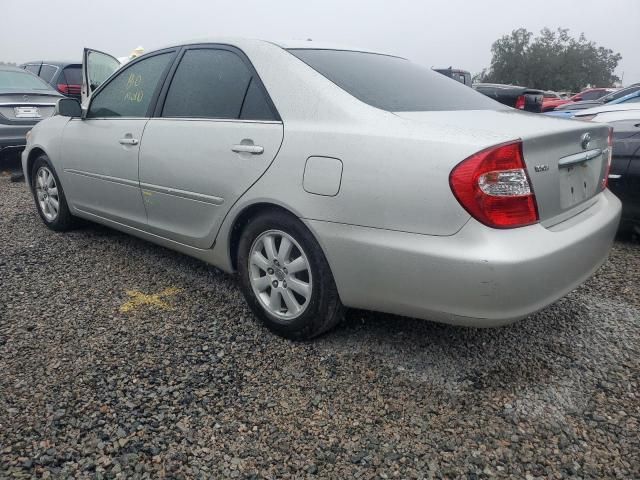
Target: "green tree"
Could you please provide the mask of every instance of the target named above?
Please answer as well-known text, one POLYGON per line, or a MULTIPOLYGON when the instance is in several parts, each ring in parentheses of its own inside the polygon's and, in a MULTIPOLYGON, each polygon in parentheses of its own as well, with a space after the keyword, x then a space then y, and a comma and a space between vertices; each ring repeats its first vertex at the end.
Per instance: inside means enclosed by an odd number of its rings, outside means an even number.
POLYGON ((568 29, 558 28, 555 32, 545 27, 537 37, 524 28, 520 28, 498 39, 492 46, 492 58, 490 67, 473 78, 478 81, 500 83, 515 84, 547 90, 562 90, 579 91, 589 85, 600 86, 609 86, 620 80, 614 73, 621 59, 621 55, 587 40, 582 33, 577 39, 570 36, 568 29))

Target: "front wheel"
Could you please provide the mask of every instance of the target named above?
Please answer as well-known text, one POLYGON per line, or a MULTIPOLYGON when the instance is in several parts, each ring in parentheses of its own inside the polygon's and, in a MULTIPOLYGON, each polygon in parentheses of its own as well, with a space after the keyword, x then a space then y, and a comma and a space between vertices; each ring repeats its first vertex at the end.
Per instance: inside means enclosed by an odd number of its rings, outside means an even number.
POLYGON ((35 160, 31 174, 31 182, 32 190, 37 209, 39 214, 46 226, 55 231, 66 231, 72 228, 74 224, 74 218, 70 213, 62 187, 53 167, 50 162, 47 156, 43 154, 35 160))
POLYGON ((305 226, 297 219, 283 212, 273 211, 252 219, 244 230, 240 240, 238 258, 238 267, 242 292, 254 313, 273 331, 280 335, 294 339, 310 339, 330 329, 340 321, 343 315, 343 309, 330 268, 318 243, 305 226))

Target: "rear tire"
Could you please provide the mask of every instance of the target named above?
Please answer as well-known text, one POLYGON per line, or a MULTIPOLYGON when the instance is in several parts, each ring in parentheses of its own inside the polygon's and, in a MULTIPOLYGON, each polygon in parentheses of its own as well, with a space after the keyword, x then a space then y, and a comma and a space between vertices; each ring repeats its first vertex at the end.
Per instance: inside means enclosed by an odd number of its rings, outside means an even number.
POLYGON ((73 228, 75 224, 75 218, 71 215, 62 186, 56 173, 47 155, 42 153, 35 161, 31 173, 31 182, 32 192, 38 213, 47 227, 55 231, 67 231, 73 228))
POLYGON ((317 241, 301 221, 283 212, 274 210, 262 214, 249 221, 240 238, 238 254, 238 267, 241 290, 254 314, 272 331, 287 338, 298 340, 311 339, 333 328, 345 315, 329 265, 317 241))

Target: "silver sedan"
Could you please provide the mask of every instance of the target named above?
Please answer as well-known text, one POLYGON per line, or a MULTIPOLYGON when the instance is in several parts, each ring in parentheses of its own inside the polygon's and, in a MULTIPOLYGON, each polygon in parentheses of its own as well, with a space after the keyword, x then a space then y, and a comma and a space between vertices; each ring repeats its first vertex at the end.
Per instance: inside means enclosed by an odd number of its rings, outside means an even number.
POLYGON ((83 69, 90 96, 82 108, 72 98, 59 101, 58 114, 34 127, 23 156, 23 167, 44 224, 57 231, 70 229, 78 217, 98 222, 203 260, 239 276, 241 288, 252 310, 273 331, 291 338, 311 338, 328 330, 341 319, 345 307, 362 308, 468 326, 493 326, 513 322, 547 306, 584 282, 606 259, 619 222, 621 204, 606 187, 611 151, 610 130, 604 125, 549 118, 510 109, 461 84, 397 56, 315 44, 222 39, 169 47, 147 54, 125 65, 99 84, 90 79, 107 77, 98 53, 91 58, 100 72, 83 69))

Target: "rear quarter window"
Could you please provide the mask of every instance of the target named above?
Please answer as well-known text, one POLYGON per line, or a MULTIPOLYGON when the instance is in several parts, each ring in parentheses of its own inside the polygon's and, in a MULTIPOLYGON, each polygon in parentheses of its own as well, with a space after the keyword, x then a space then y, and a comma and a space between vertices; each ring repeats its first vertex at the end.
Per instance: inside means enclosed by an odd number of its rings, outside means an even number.
POLYGON ((42 65, 39 76, 45 81, 45 82, 50 83, 58 69, 57 67, 50 65, 42 65))
POLYGON ((354 51, 309 49, 288 49, 289 52, 347 92, 367 104, 388 111, 427 111, 504 109, 505 107, 459 82, 402 58, 387 55, 354 51))
POLYGON ((82 85, 82 74, 81 65, 75 66, 69 66, 65 67, 62 73, 60 78, 61 82, 59 83, 64 83, 72 85, 82 85))

